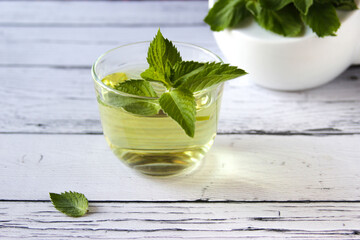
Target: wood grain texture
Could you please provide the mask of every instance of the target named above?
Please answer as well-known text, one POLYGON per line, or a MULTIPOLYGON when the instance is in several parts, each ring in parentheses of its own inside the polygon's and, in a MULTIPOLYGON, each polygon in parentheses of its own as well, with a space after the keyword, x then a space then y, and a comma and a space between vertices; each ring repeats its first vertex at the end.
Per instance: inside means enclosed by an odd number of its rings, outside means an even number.
POLYGON ((90 213, 80 218, 70 218, 57 211, 52 207, 50 202, 30 202, 26 203, 18 202, 1 202, 0 213, 0 238, 6 240, 23 238, 28 239, 129 239, 241 239, 259 239, 360 239, 360 227, 359 223, 360 213, 360 203, 251 203, 156 203, 90 203, 90 213))
POLYGON ((168 178, 153 178, 140 175, 121 163, 112 153, 101 135, 42 135, 2 134, 0 138, 0 193, 0 200, 48 200, 48 192, 59 192, 71 190, 82 192, 92 200, 151 201, 193 201, 197 200, 212 201, 273 201, 344 200, 360 200, 360 194, 359 135, 318 137, 312 136, 267 136, 245 135, 223 135, 217 136, 215 143, 205 159, 203 166, 191 175, 168 178))
MULTIPOLYGON (((218 128, 220 133, 295 134, 360 134, 360 67, 352 67, 333 82, 322 87, 312 90, 292 93, 286 92, 277 92, 258 87, 247 80, 240 79, 230 82, 225 89, 218 128)), ((89 69, 53 68, 22 68, 0 68, 0 75, 4 77, 0 86, 1 102, 0 115, 0 132, 45 133, 102 133, 95 95, 89 69)))
MULTIPOLYGON (((9 66, 13 67, 20 66, 50 66, 79 68, 90 67, 96 59, 104 52, 117 46, 129 43, 141 41, 150 41, 158 30, 159 26, 119 27, 83 27, 79 28, 65 27, 0 27, 0 66, 5 67, 9 66)), ((218 54, 221 54, 208 27, 204 26, 178 26, 176 27, 162 27, 161 30, 166 37, 174 41, 190 42, 209 49, 218 54)))
POLYGON ((7 26, 70 26, 76 27, 89 26, 129 26, 136 27, 140 25, 149 25, 158 27, 162 25, 172 25, 176 26, 183 25, 205 25, 202 21, 207 14, 208 6, 206 1, 192 1, 191 3, 178 1, 145 1, 140 3, 137 1, 73 1, 46 1, 42 2, 28 1, 6 1, 0 3, 0 25, 7 26))

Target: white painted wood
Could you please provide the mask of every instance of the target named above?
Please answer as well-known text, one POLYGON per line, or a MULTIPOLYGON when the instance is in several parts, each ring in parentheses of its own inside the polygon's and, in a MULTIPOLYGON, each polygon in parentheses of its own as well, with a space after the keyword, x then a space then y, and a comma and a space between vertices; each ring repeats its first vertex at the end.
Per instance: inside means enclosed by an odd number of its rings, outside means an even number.
POLYGON ((245 238, 284 239, 360 239, 359 231, 360 203, 224 203, 90 203, 90 213, 80 218, 70 218, 55 210, 49 202, 1 202, 0 213, 0 238, 4 240, 13 239, 79 239, 83 238, 100 239, 142 239, 146 238, 157 239, 241 239, 245 238))
POLYGON ((294 93, 275 92, 257 87, 246 81, 234 81, 228 84, 223 101, 219 129, 221 133, 308 134, 341 134, 337 136, 325 136, 220 135, 201 168, 191 175, 173 178, 151 178, 140 175, 125 166, 113 156, 102 135, 80 135, 84 133, 102 133, 99 120, 89 67, 98 55, 109 49, 122 44, 151 39, 159 26, 169 39, 195 43, 221 55, 209 29, 202 21, 207 11, 207 2, 107 1, 0 1, 0 133, 67 133, 50 135, 28 134, 0 134, 0 239, 141 239, 145 238, 164 239, 238 239, 245 238, 284 239, 288 238, 311 239, 360 239, 359 202, 297 203, 265 203, 261 201, 327 201, 360 200, 360 134, 360 110, 360 67, 350 68, 334 82, 318 89, 294 93), (102 200, 106 203, 90 203, 90 213, 82 218, 69 218, 56 211, 49 202, 24 202, 24 200, 49 200, 48 192, 59 192, 73 190, 85 193, 90 200, 102 200), (175 202, 196 200, 209 201, 256 201, 252 203, 175 202), (161 202, 132 203, 128 201, 176 201, 172 203, 161 202), (108 200, 123 201, 125 203, 113 203, 108 200))
MULTIPOLYGON (((83 27, 79 28, 65 27, 0 27, 0 65, 31 65, 80 66, 90 67, 96 59, 104 52, 117 46, 133 42, 142 41, 150 41, 155 35, 159 27, 158 25, 153 26, 137 27, 83 27)), ((190 42, 209 49, 217 54, 221 54, 214 40, 212 33, 207 26, 196 26, 186 27, 177 26, 175 27, 162 27, 161 30, 166 37, 174 41, 190 42)))
POLYGON ((202 19, 206 16, 207 12, 208 6, 206 1, 194 1, 190 2, 182 1, 167 1, 163 2, 155 1, 145 1, 140 3, 137 1, 59 1, 46 1, 42 2, 28 1, 0 1, 0 25, 38 25, 43 26, 45 25, 66 26, 70 25, 75 27, 80 26, 94 25, 103 26, 116 26, 129 25, 135 27, 142 25, 151 25, 155 26, 164 25, 186 25, 203 24, 202 19))
MULTIPOLYGON (((360 67, 353 67, 340 76, 337 80, 323 87, 307 91, 293 93, 285 92, 276 92, 261 88, 241 79, 232 81, 225 89, 218 128, 220 133, 243 133, 264 132, 268 133, 335 134, 360 133, 360 127, 360 71, 360 67)), ((98 110, 89 69, 35 68, 0 68, 0 76, 3 76, 0 86, 0 132, 75 133, 102 133, 98 110)))
POLYGON ((141 200, 145 201, 180 200, 234 200, 238 201, 299 200, 360 200, 360 150, 360 135, 319 137, 311 136, 267 136, 245 135, 218 135, 213 147, 207 156, 202 167, 190 175, 170 178, 153 178, 138 174, 121 163, 112 153, 101 135, 66 135, 2 134, 0 138, 0 200, 48 200, 48 192, 58 192, 70 190, 82 192, 92 200, 120 200, 124 201, 141 200))

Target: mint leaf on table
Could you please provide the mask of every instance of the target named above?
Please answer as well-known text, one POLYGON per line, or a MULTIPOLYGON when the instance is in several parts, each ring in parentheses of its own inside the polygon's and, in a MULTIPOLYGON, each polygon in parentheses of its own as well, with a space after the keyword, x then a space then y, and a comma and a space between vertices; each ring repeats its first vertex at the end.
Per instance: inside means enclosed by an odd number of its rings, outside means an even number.
POLYGON ((186 89, 192 92, 196 92, 231 79, 233 79, 247 74, 245 71, 236 67, 226 64, 211 62, 213 63, 206 63, 202 66, 198 68, 187 74, 188 77, 184 77, 179 86, 179 88, 186 89))
POLYGON ((307 15, 308 11, 308 10, 311 6, 313 4, 313 0, 293 0, 295 6, 302 14, 307 15))
POLYGON ((49 193, 51 201, 56 209, 65 214, 72 217, 79 217, 84 215, 88 210, 88 201, 84 194, 79 193, 70 191, 71 192, 66 192, 59 194, 53 193, 49 193))
POLYGON ((303 28, 303 24, 299 13, 294 6, 288 5, 277 11, 273 10, 266 9, 261 6, 259 2, 249 1, 246 6, 253 15, 260 26, 275 33, 285 36, 297 36, 302 32, 303 28))
POLYGON ((328 3, 317 3, 315 2, 309 9, 308 14, 303 16, 303 18, 305 22, 319 37, 329 36, 336 36, 335 32, 337 31, 340 26, 340 22, 337 15, 335 7, 332 4, 328 3))
POLYGON ((180 54, 172 42, 162 36, 160 29, 157 34, 151 43, 148 52, 147 60, 150 68, 140 75, 147 80, 161 81, 169 88, 171 85, 170 81, 172 68, 177 62, 182 61, 180 54))
POLYGON ((210 10, 208 14, 205 18, 204 21, 211 26, 211 30, 216 31, 220 31, 226 28, 233 27, 240 23, 243 20, 250 15, 245 5, 246 5, 247 0, 218 0, 210 10))
POLYGON ((183 89, 176 89, 162 94, 159 100, 160 105, 164 112, 179 124, 184 130, 188 136, 193 137, 195 133, 196 107, 195 97, 193 95, 189 90, 183 89))

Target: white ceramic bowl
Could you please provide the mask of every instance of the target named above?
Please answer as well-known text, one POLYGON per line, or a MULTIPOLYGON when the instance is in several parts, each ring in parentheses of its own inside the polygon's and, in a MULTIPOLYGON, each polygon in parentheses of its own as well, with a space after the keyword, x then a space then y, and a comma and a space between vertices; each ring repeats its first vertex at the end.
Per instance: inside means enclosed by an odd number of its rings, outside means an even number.
MULTIPOLYGON (((229 62, 242 68, 249 73, 246 77, 261 86, 277 90, 293 91, 307 89, 319 86, 332 80, 352 64, 360 64, 360 10, 357 10, 348 12, 339 10, 338 14, 342 24, 338 31, 336 37, 329 37, 319 38, 307 27, 303 36, 299 37, 285 37, 275 34, 260 27, 254 20, 250 19, 236 28, 213 33, 219 47, 229 62)), ((209 6, 213 6, 214 0, 209 0, 209 6)))

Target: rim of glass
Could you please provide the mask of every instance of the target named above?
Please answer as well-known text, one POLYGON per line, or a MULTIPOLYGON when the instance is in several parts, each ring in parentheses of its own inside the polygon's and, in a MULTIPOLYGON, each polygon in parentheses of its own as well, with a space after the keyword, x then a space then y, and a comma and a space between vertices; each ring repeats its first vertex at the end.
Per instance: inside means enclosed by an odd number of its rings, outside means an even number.
MULTIPOLYGON (((111 49, 105 52, 98 57, 93 64, 91 70, 92 76, 94 81, 102 87, 109 91, 126 97, 130 97, 144 99, 152 100, 159 99, 159 97, 147 97, 130 94, 123 92, 119 91, 108 86, 101 81, 103 80, 99 78, 97 74, 95 69, 98 63, 108 54, 121 48, 128 47, 134 45, 144 44, 146 43, 150 44, 151 41, 138 41, 140 42, 136 42, 122 45, 111 49)), ((207 49, 197 45, 189 43, 176 41, 171 41, 176 45, 181 45, 190 47, 198 50, 212 56, 213 58, 218 60, 219 62, 223 63, 223 60, 216 54, 207 49)), ((194 92, 194 96, 211 90, 219 85, 223 84, 224 83, 220 83, 196 92, 194 92)), ((181 56, 181 51, 180 54, 181 56)))

